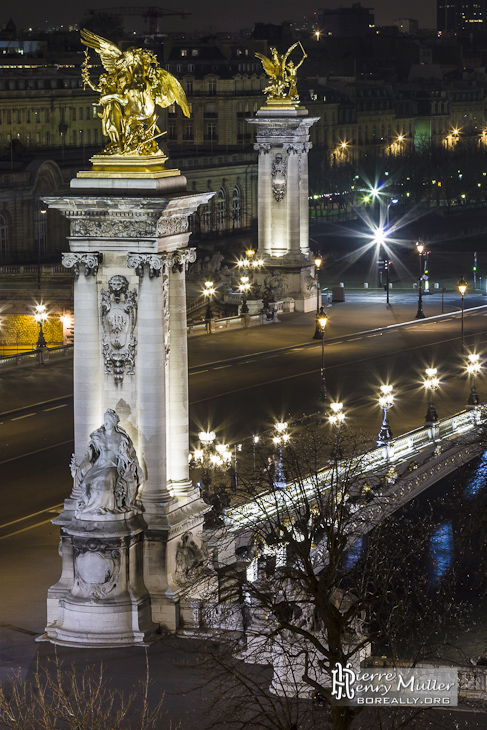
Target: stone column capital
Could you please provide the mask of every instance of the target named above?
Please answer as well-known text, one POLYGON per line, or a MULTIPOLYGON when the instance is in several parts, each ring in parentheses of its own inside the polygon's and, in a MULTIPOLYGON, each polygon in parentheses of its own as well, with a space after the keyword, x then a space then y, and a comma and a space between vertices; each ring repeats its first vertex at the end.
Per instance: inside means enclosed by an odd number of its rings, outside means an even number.
POLYGON ((84 275, 87 277, 91 276, 96 276, 102 257, 101 253, 74 253, 71 252, 62 254, 62 265, 66 268, 72 268, 74 276, 78 279, 80 272, 80 267, 84 265, 84 275))
POLYGON ((129 253, 127 256, 127 267, 135 269, 136 275, 143 279, 145 266, 148 266, 149 270, 149 278, 160 277, 162 268, 167 265, 166 255, 164 254, 140 253, 129 253))

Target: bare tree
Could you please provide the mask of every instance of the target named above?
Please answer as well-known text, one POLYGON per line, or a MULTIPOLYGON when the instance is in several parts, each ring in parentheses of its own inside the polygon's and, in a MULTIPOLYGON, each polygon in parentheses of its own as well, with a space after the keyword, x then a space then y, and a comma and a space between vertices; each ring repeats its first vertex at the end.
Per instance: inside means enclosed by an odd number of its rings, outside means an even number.
MULTIPOLYGON (((456 573, 448 569, 436 583, 428 580, 425 564, 435 527, 432 514, 394 514, 389 487, 398 476, 389 464, 375 474, 365 462, 366 440, 346 428, 336 429, 328 437, 314 428, 305 428, 270 456, 276 466, 269 468, 269 452, 260 450, 260 467, 240 470, 238 494, 229 515, 239 534, 237 552, 240 558, 233 568, 226 567, 222 575, 227 589, 233 579, 234 592, 226 621, 220 604, 218 622, 208 615, 205 623, 209 628, 218 624, 226 629, 217 642, 207 647, 206 660, 223 688, 217 703, 230 704, 230 712, 220 711, 214 721, 228 728, 308 728, 328 725, 336 730, 379 726, 369 710, 332 703, 331 678, 336 665, 359 667, 362 662, 373 662, 372 653, 392 667, 404 661, 411 665, 441 657, 451 626, 464 626, 469 614, 467 602, 452 599, 456 573), (237 586, 240 591, 243 620, 238 628, 234 620, 231 634, 229 615, 234 615, 237 586)), ((412 723, 418 712, 383 714, 384 727, 402 727, 412 723)))

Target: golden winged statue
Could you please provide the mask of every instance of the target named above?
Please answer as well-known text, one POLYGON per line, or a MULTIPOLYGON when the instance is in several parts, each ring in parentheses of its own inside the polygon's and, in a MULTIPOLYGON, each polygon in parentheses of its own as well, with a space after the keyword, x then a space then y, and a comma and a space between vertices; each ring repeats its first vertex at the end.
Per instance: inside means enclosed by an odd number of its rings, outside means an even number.
POLYGON ((269 58, 263 54, 255 52, 255 56, 262 62, 265 73, 269 76, 271 80, 268 86, 263 90, 268 96, 267 102, 277 101, 282 104, 288 104, 296 105, 299 101, 296 84, 297 76, 297 71, 304 61, 307 56, 301 43, 299 42, 292 45, 285 54, 279 54, 275 47, 270 48, 272 58, 269 58), (288 61, 289 56, 299 44, 302 52, 302 58, 296 66, 292 61, 288 61))
POLYGON ((184 90, 175 77, 160 67, 154 54, 148 50, 132 47, 123 52, 112 42, 95 34, 88 30, 82 28, 81 33, 82 42, 88 47, 85 51, 85 60, 82 66, 82 74, 85 88, 89 87, 100 94, 98 104, 102 109, 99 115, 101 117, 103 134, 111 140, 103 151, 103 155, 157 155, 161 153, 156 139, 166 133, 160 131, 157 125, 156 106, 164 108, 176 103, 180 106, 185 116, 190 117, 189 110, 184 90), (107 73, 100 75, 97 84, 91 80, 89 72, 89 48, 96 50, 107 73))

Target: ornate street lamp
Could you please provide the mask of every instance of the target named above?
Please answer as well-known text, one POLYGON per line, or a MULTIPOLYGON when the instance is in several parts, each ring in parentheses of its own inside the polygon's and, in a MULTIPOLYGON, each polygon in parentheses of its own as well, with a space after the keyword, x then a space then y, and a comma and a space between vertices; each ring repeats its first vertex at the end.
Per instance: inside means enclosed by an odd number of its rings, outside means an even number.
POLYGON ((378 435, 377 444, 378 447, 387 445, 393 437, 393 435, 388 422, 388 412, 394 405, 393 385, 382 385, 380 388, 381 395, 379 397, 379 406, 383 411, 383 421, 378 435))
POLYGON ((423 254, 425 247, 420 238, 416 244, 416 248, 419 255, 419 267, 418 290, 418 308, 416 316, 416 319, 426 318, 425 317, 422 306, 422 292, 423 270, 423 254))
POLYGON ((276 487, 286 487, 282 463, 282 448, 289 442, 290 438, 288 431, 288 422, 276 422, 275 424, 276 434, 272 440, 275 445, 279 447, 279 457, 277 465, 276 476, 274 483, 276 487))
POLYGON ((438 416, 435 407, 434 400, 434 396, 439 386, 439 380, 437 376, 437 368, 428 368, 425 370, 427 378, 424 381, 424 386, 429 394, 429 399, 427 412, 425 416, 425 426, 432 426, 436 424, 438 420, 438 416))
POLYGON ((325 367, 324 352, 325 334, 325 330, 328 319, 327 315, 323 311, 322 307, 316 321, 319 328, 321 343, 321 360, 320 383, 320 390, 319 401, 326 402, 326 390, 325 367))
POLYGON ((34 317, 35 321, 39 324, 39 333, 37 343, 35 349, 46 348, 47 346, 43 331, 43 324, 48 320, 48 315, 46 310, 46 306, 42 304, 37 304, 35 310, 34 317))
POLYGON ((240 291, 243 295, 243 301, 240 313, 243 314, 249 314, 249 309, 247 303, 247 297, 251 287, 250 281, 248 276, 245 275, 240 277, 240 281, 239 288, 240 291))
POLYGON ((317 315, 319 314, 321 305, 320 298, 320 293, 319 272, 321 268, 322 262, 322 257, 317 254, 314 259, 314 263, 316 272, 316 277, 317 299, 317 306, 316 311, 317 315))
POLYGON ((190 462, 192 466, 201 469, 201 480, 206 492, 206 496, 208 496, 214 473, 218 471, 225 471, 230 468, 232 459, 232 452, 226 444, 219 443, 214 444, 216 437, 215 431, 203 431, 198 434, 199 442, 199 446, 190 456, 190 462))
POLYGON ((345 420, 345 416, 343 412, 343 403, 339 402, 330 402, 330 408, 333 413, 327 417, 331 426, 339 427, 345 420))
POLYGON ((467 283, 463 277, 463 275, 457 285, 459 291, 461 295, 461 347, 463 353, 465 349, 464 342, 464 296, 467 289, 467 283))
POLYGON ((478 354, 469 354, 468 357, 469 362, 466 367, 466 370, 470 378, 470 393, 467 402, 467 407, 474 408, 480 405, 480 401, 476 387, 476 378, 480 371, 481 367, 478 354))
POLYGON ((215 293, 215 289, 212 281, 205 281, 205 288, 203 294, 206 298, 207 304, 205 316, 206 326, 207 332, 211 333, 211 321, 212 317, 211 306, 211 302, 212 298, 215 293))

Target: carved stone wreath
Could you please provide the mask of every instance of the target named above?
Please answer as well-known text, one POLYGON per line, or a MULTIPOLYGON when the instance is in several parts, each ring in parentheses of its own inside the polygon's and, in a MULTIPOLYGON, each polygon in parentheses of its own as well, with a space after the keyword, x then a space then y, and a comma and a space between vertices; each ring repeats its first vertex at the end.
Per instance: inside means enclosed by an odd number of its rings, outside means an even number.
POLYGON ((103 353, 105 365, 105 371, 108 375, 113 372, 115 383, 123 382, 124 374, 133 375, 135 366, 136 346, 137 342, 134 333, 137 320, 137 294, 135 290, 128 291, 129 283, 125 276, 115 275, 108 282, 109 291, 101 290, 101 318, 103 329, 103 353))

